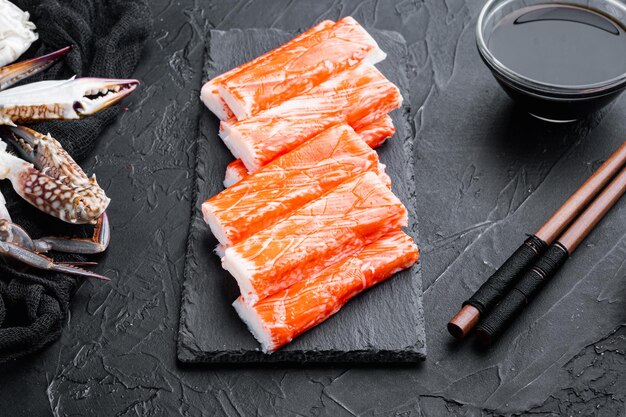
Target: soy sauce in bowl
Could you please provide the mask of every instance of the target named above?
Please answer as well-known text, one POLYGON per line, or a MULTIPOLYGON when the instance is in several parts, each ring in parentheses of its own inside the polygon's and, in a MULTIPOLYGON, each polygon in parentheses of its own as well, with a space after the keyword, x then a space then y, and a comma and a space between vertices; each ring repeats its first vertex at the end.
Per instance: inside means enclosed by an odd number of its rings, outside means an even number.
POLYGON ((488 47, 496 58, 510 69, 537 81, 557 85, 576 86, 599 83, 619 76, 626 72, 626 32, 623 27, 609 18, 597 12, 577 6, 544 4, 522 8, 506 16, 497 24, 488 40, 488 47))
MULTIPOLYGON (((626 29, 620 20, 605 12, 571 3, 540 3, 528 6, 529 2, 499 1, 492 0, 485 7, 479 19, 477 42, 481 55, 507 93, 521 104, 532 114, 544 119, 555 121, 572 121, 604 106, 617 97, 626 86, 626 29), (493 10, 491 15, 487 15, 490 5, 493 10)), ((603 0, 607 4, 621 2, 613 0, 603 0)), ((625 16, 626 6, 622 3, 625 16)))

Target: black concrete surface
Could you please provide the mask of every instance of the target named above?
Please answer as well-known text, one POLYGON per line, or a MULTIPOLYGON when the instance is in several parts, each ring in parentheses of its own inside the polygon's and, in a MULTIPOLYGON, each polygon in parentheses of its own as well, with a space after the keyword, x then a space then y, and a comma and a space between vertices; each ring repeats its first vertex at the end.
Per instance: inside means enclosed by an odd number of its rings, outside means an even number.
POLYGON ((478 350, 471 339, 461 343, 451 340, 444 325, 466 297, 574 190, 626 138, 625 97, 604 113, 571 125, 546 125, 519 112, 482 65, 474 46, 474 24, 482 1, 444 0, 368 0, 176 2, 151 1, 156 20, 155 31, 137 75, 144 84, 125 105, 129 109, 102 138, 94 156, 82 164, 95 173, 113 200, 110 212, 113 229, 112 244, 98 268, 115 279, 110 283, 88 282, 77 292, 62 339, 39 354, 0 367, 0 415, 19 416, 173 416, 268 416, 428 416, 561 415, 624 416, 626 395, 626 203, 619 202, 509 332, 491 350, 478 350), (203 55, 208 29, 253 28, 303 29, 324 18, 336 19, 349 14, 368 27, 402 33, 409 47, 411 78, 409 93, 415 136, 414 167, 428 357, 418 366, 311 366, 257 365, 239 366, 181 365, 175 357, 185 249, 191 212, 195 149, 203 55))

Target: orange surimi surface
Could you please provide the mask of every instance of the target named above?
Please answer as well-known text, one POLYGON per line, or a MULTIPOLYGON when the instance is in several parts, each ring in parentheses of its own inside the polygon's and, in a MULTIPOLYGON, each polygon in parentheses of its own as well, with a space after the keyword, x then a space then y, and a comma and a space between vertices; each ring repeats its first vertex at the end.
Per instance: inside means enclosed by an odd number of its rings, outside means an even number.
POLYGON ((324 270, 316 276, 299 282, 258 302, 253 306, 248 304, 240 297, 233 304, 236 310, 256 338, 260 342, 265 353, 271 353, 304 332, 329 318, 338 311, 343 305, 357 294, 390 277, 398 271, 411 267, 418 259, 418 250, 411 238, 400 230, 394 230, 347 259, 324 270))
POLYGON ((226 169, 225 176, 223 183, 225 188, 227 188, 235 184, 248 176, 248 173, 246 168, 242 161, 237 159, 228 164, 226 169))
POLYGON ((233 275, 246 302, 252 305, 269 295, 286 288, 321 271, 325 268, 347 257, 391 231, 407 225, 407 211, 401 202, 387 187, 376 173, 365 172, 341 184, 321 197, 308 203, 277 223, 226 249, 221 265, 233 275))
POLYGON ((275 107, 250 118, 235 122, 222 121, 220 127, 220 135, 233 154, 242 160, 249 172, 254 172, 280 155, 284 154, 325 129, 335 124, 342 123, 353 124, 366 116, 376 119, 401 106, 402 98, 397 87, 383 76, 376 68, 368 64, 362 64, 338 74, 329 80, 313 88, 306 93, 290 99, 275 107))
MULTIPOLYGON (((355 128, 356 133, 373 149, 377 148, 395 133, 395 128, 392 119, 388 114, 367 124, 355 123, 358 128, 355 128)), ((248 172, 245 166, 240 159, 232 161, 227 167, 223 186, 227 188, 248 176, 248 172)))
POLYGON ((395 129, 392 119, 388 114, 384 116, 376 119, 371 122, 364 125, 356 124, 353 126, 355 130, 368 145, 373 149, 374 149, 382 145, 386 140, 394 135, 395 129))
POLYGON ((386 175, 379 165, 377 153, 370 148, 348 125, 340 124, 326 130, 292 151, 278 158, 258 171, 203 203, 202 210, 205 220, 221 244, 228 247, 275 223, 289 213, 295 210, 346 180, 360 173, 368 171, 379 172, 385 179, 386 175))
POLYGON ((337 22, 330 28, 313 33, 288 47, 228 77, 218 84, 218 92, 239 121, 250 117, 264 110, 269 109, 327 80, 338 73, 364 61, 374 64, 384 59, 385 55, 375 41, 363 27, 351 17, 345 17, 337 22))
POLYGON ((235 116, 226 103, 219 94, 218 86, 230 77, 250 69, 256 65, 261 65, 266 61, 271 61, 275 55, 289 52, 297 54, 301 54, 307 49, 307 45, 301 46, 310 35, 326 30, 333 26, 335 22, 329 20, 325 20, 282 45, 244 64, 214 78, 204 84, 201 90, 201 98, 205 105, 221 120, 235 119, 235 116))

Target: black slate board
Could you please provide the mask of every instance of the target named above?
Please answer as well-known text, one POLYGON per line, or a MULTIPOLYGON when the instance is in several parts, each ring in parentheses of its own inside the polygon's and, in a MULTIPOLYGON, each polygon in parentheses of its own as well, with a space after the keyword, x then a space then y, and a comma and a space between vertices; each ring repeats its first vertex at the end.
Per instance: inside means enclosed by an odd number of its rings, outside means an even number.
MULTIPOLYGON (((223 189, 222 182, 225 170, 232 157, 217 135, 218 120, 204 108, 200 120, 196 173, 196 203, 188 242, 178 342, 178 359, 183 362, 232 363, 265 362, 417 362, 425 357, 425 337, 420 266, 415 266, 352 300, 336 315, 270 356, 259 351, 259 346, 230 305, 239 293, 234 279, 221 268, 219 258, 211 252, 217 243, 202 219, 200 208, 202 202, 223 189)), ((411 221, 407 232, 417 239, 415 190, 412 158, 413 152, 413 133, 409 119, 407 65, 408 59, 406 43, 397 32, 370 31, 389 57, 377 67, 402 90, 405 105, 392 114, 397 131, 393 139, 379 149, 380 157, 393 181, 393 190, 408 208, 411 221)), ((255 57, 291 39, 295 34, 271 29, 250 29, 246 30, 211 31, 204 79, 208 79, 255 57)))

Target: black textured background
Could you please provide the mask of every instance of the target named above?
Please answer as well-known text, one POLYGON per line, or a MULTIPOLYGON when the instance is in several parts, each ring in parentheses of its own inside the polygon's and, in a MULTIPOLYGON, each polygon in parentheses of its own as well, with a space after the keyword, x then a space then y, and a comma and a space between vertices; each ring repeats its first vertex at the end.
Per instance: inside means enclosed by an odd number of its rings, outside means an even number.
MULTIPOLYGON (((184 362, 240 363, 253 362, 319 362, 324 363, 417 362, 424 358, 426 351, 420 265, 402 272, 351 301, 338 314, 271 355, 265 355, 231 305, 239 293, 236 283, 230 274, 223 270, 218 257, 210 253, 217 243, 202 218, 201 203, 224 189, 222 183, 226 166, 233 158, 218 136, 218 120, 204 109, 201 113, 196 170, 197 177, 195 210, 190 230, 181 307, 181 324, 178 341, 178 358, 184 362)), ((371 33, 388 56, 378 67, 405 94, 403 107, 391 113, 397 134, 377 150, 393 182, 392 190, 405 204, 411 221, 406 231, 418 241, 414 169, 412 159, 414 155, 414 133, 411 129, 407 69, 408 56, 406 43, 399 33, 372 29, 371 33)), ((292 39, 295 33, 271 29, 246 29, 248 30, 211 31, 208 52, 205 56, 205 79, 209 79, 268 51, 292 39)))
POLYGON ((485 352, 474 349, 472 342, 452 343, 444 328, 447 320, 486 276, 576 188, 626 136, 626 98, 622 98, 601 117, 566 126, 543 125, 518 112, 482 65, 473 45, 474 20, 483 1, 435 0, 376 1, 370 0, 175 2, 153 0, 155 31, 137 75, 144 84, 124 105, 130 108, 103 137, 89 165, 113 199, 110 213, 113 225, 113 243, 99 271, 126 278, 107 284, 87 282, 77 293, 62 339, 40 354, 0 367, 0 414, 13 416, 50 415, 156 416, 175 415, 433 416, 448 415, 492 416, 512 413, 535 416, 582 415, 623 416, 626 397, 626 203, 620 201, 525 314, 496 346, 485 352), (428 359, 415 367, 277 366, 235 368, 179 365, 176 360, 176 338, 186 236, 189 223, 203 49, 207 28, 272 27, 289 30, 303 29, 324 18, 352 15, 366 26, 401 32, 408 42, 416 79, 409 91, 415 114, 417 194, 428 359))

